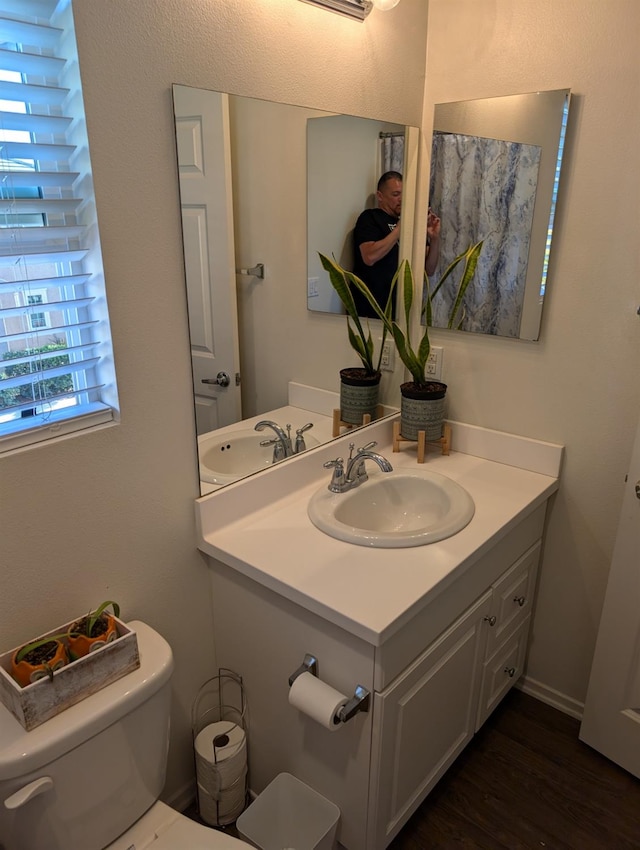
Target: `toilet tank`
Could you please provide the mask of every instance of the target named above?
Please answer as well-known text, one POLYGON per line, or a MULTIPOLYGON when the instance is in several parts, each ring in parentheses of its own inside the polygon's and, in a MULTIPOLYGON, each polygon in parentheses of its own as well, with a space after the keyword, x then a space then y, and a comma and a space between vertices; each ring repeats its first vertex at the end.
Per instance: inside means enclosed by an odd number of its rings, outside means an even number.
POLYGON ((26 732, 6 708, 0 704, 0 850, 100 850, 125 831, 158 799, 164 785, 169 740, 170 680, 173 667, 172 652, 167 642, 146 624, 135 621, 128 624, 137 633, 140 662, 139 668, 57 715, 30 732, 26 732))

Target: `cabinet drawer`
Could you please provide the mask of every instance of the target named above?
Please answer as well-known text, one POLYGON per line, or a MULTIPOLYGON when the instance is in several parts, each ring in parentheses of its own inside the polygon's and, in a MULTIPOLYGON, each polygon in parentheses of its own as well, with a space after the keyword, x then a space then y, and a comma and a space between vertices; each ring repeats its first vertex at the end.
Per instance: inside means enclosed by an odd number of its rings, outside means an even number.
POLYGON ((523 673, 527 646, 528 633, 530 624, 530 616, 525 621, 521 623, 515 632, 485 663, 483 668, 476 726, 476 732, 508 691, 523 673))
POLYGON ((520 626, 531 614, 536 577, 541 545, 539 541, 519 559, 518 559, 499 581, 494 584, 491 608, 488 621, 490 626, 487 633, 486 657, 491 657, 498 647, 502 645, 520 626))

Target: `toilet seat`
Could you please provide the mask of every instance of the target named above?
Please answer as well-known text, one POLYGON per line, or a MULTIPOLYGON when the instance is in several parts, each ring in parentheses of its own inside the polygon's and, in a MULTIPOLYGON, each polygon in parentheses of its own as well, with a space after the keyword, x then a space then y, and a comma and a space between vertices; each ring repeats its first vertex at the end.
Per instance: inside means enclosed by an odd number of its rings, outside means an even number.
POLYGON ((148 846, 148 850, 201 850, 248 850, 249 845, 239 839, 233 838, 218 830, 211 829, 185 817, 181 816, 153 842, 148 846))
POLYGON ((162 802, 158 801, 125 833, 108 846, 105 850, 249 850, 250 845, 240 839, 234 838, 220 831, 201 824, 172 809, 162 802))

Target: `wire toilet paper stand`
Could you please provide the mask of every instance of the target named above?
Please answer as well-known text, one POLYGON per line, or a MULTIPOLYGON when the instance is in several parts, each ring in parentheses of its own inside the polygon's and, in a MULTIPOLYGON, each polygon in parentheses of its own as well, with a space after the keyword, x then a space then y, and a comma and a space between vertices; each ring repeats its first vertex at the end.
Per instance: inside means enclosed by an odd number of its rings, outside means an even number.
POLYGON ((235 822, 246 806, 248 789, 247 742, 247 705, 241 676, 228 668, 219 668, 218 674, 205 682, 200 688, 192 705, 192 731, 197 784, 198 815, 207 823, 213 826, 224 826, 235 822))

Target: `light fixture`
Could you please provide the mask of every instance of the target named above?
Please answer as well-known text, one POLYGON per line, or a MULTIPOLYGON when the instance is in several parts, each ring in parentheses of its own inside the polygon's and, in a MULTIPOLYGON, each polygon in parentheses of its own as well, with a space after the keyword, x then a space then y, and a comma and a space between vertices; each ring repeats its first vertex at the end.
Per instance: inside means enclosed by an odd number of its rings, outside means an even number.
POLYGON ((358 20, 363 21, 373 7, 385 11, 392 8, 398 4, 399 0, 302 0, 305 2, 322 7, 358 20))

